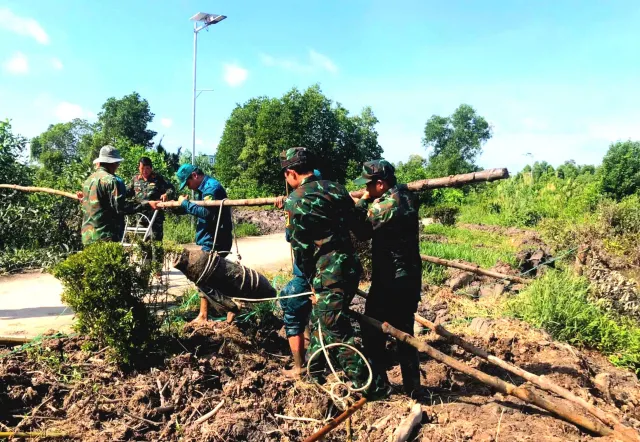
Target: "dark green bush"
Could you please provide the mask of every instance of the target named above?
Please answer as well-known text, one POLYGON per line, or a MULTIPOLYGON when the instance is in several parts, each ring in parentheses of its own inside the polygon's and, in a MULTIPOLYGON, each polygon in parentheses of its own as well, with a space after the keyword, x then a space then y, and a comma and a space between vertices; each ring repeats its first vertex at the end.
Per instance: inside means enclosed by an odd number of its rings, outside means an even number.
POLYGON ((428 212, 430 216, 434 218, 439 222, 444 225, 449 226, 455 225, 459 211, 460 211, 459 207, 451 205, 444 205, 431 208, 428 212))
POLYGON ((54 275, 63 282, 64 288, 62 300, 75 310, 77 318, 77 329, 79 333, 87 335, 94 339, 101 345, 107 345, 112 349, 116 360, 126 365, 135 363, 138 357, 145 358, 158 328, 157 322, 144 305, 143 298, 148 287, 151 267, 146 265, 137 265, 132 263, 134 252, 124 249, 120 243, 100 242, 91 245, 81 252, 70 257, 55 268, 54 275))

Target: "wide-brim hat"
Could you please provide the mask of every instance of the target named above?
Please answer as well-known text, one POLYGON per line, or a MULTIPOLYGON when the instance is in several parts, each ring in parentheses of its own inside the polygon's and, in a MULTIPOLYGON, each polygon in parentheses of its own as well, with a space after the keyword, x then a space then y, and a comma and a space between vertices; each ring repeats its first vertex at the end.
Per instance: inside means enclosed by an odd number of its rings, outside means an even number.
POLYGON ((120 155, 118 150, 114 147, 109 145, 104 145, 100 150, 99 156, 93 161, 94 164, 101 163, 118 163, 124 160, 120 155))

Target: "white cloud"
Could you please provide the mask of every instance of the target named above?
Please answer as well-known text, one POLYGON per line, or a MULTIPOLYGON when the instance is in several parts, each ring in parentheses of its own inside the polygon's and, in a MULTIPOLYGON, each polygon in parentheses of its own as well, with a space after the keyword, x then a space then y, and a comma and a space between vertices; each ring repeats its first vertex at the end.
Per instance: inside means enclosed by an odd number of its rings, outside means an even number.
POLYGON ((315 50, 311 49, 309 53, 309 57, 312 65, 317 66, 326 70, 332 73, 337 73, 338 69, 334 62, 328 57, 315 51, 315 50))
POLYGON ((329 57, 310 48, 308 55, 308 62, 301 62, 295 59, 281 58, 276 58, 267 54, 260 54, 260 59, 265 66, 276 67, 293 72, 305 74, 314 73, 320 71, 326 71, 332 74, 336 74, 338 71, 338 67, 329 57))
POLYGON ((61 102, 55 107, 54 112, 55 116, 62 122, 67 122, 72 120, 76 118, 82 118, 89 115, 89 113, 84 111, 82 107, 79 105, 67 102, 61 102))
POLYGON ((17 51, 4 65, 4 69, 8 72, 12 74, 17 75, 27 74, 29 70, 29 66, 27 57, 23 54, 17 51))
POLYGON ((17 34, 34 38, 38 43, 45 44, 49 44, 50 40, 48 35, 36 20, 26 17, 21 17, 15 14, 9 8, 0 8, 0 28, 4 29, 17 34))
POLYGON ((54 57, 51 60, 52 67, 56 70, 62 70, 63 68, 63 64, 59 59, 54 57))
POLYGON ((228 64, 224 64, 224 79, 226 83, 232 87, 237 87, 244 83, 248 77, 248 72, 249 71, 234 63, 228 64))
POLYGON ((173 120, 169 118, 162 118, 160 122, 161 122, 161 125, 167 128, 170 128, 173 124, 173 120))

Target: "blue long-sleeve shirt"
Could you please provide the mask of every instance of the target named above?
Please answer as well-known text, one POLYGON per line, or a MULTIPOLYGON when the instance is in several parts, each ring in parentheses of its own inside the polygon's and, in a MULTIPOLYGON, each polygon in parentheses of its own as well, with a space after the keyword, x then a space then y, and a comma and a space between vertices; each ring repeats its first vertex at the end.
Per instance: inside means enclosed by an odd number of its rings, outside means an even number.
MULTIPOLYGON (((203 251, 230 251, 232 244, 232 224, 231 211, 230 207, 222 207, 222 213, 218 207, 205 207, 197 205, 185 199, 181 206, 185 212, 198 218, 196 226, 196 244, 201 246, 203 251), (218 216, 221 215, 218 233, 215 246, 213 243, 218 216)), ((214 178, 205 175, 204 179, 196 191, 196 201, 219 200, 227 198, 227 193, 219 181, 214 178)))

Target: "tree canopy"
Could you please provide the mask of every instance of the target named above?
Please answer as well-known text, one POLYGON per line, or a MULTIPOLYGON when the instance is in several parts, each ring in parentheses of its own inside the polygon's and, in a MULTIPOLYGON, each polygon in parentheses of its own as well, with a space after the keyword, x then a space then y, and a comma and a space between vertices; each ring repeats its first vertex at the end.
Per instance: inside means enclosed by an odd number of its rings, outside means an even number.
POLYGON ((604 192, 614 198, 620 200, 627 196, 637 193, 640 189, 640 142, 630 140, 612 144, 603 159, 601 171, 602 173, 602 187, 604 192))
POLYGON ((113 97, 109 98, 102 106, 102 110, 98 115, 98 121, 100 129, 106 141, 110 143, 114 143, 118 140, 125 139, 134 145, 139 145, 147 147, 152 147, 152 140, 157 133, 147 128, 148 124, 152 122, 154 115, 151 111, 148 101, 142 98, 136 91, 119 99, 113 97))
POLYGON ((301 92, 295 87, 279 98, 258 97, 236 107, 227 121, 215 158, 215 170, 218 178, 230 188, 235 196, 248 196, 281 194, 284 190, 283 176, 280 172, 279 153, 289 147, 304 146, 314 152, 320 161, 319 168, 325 178, 344 183, 358 174, 362 162, 382 156, 382 149, 378 143, 375 127, 378 121, 368 106, 358 115, 352 115, 339 103, 335 103, 324 95, 317 84, 301 92))
POLYGON ((430 176, 445 176, 471 172, 478 169, 475 163, 476 158, 482 151, 482 145, 491 138, 492 134, 490 125, 483 117, 478 115, 473 107, 462 103, 451 116, 445 117, 434 115, 427 121, 424 131, 423 145, 426 149, 430 149, 429 162, 430 176))

